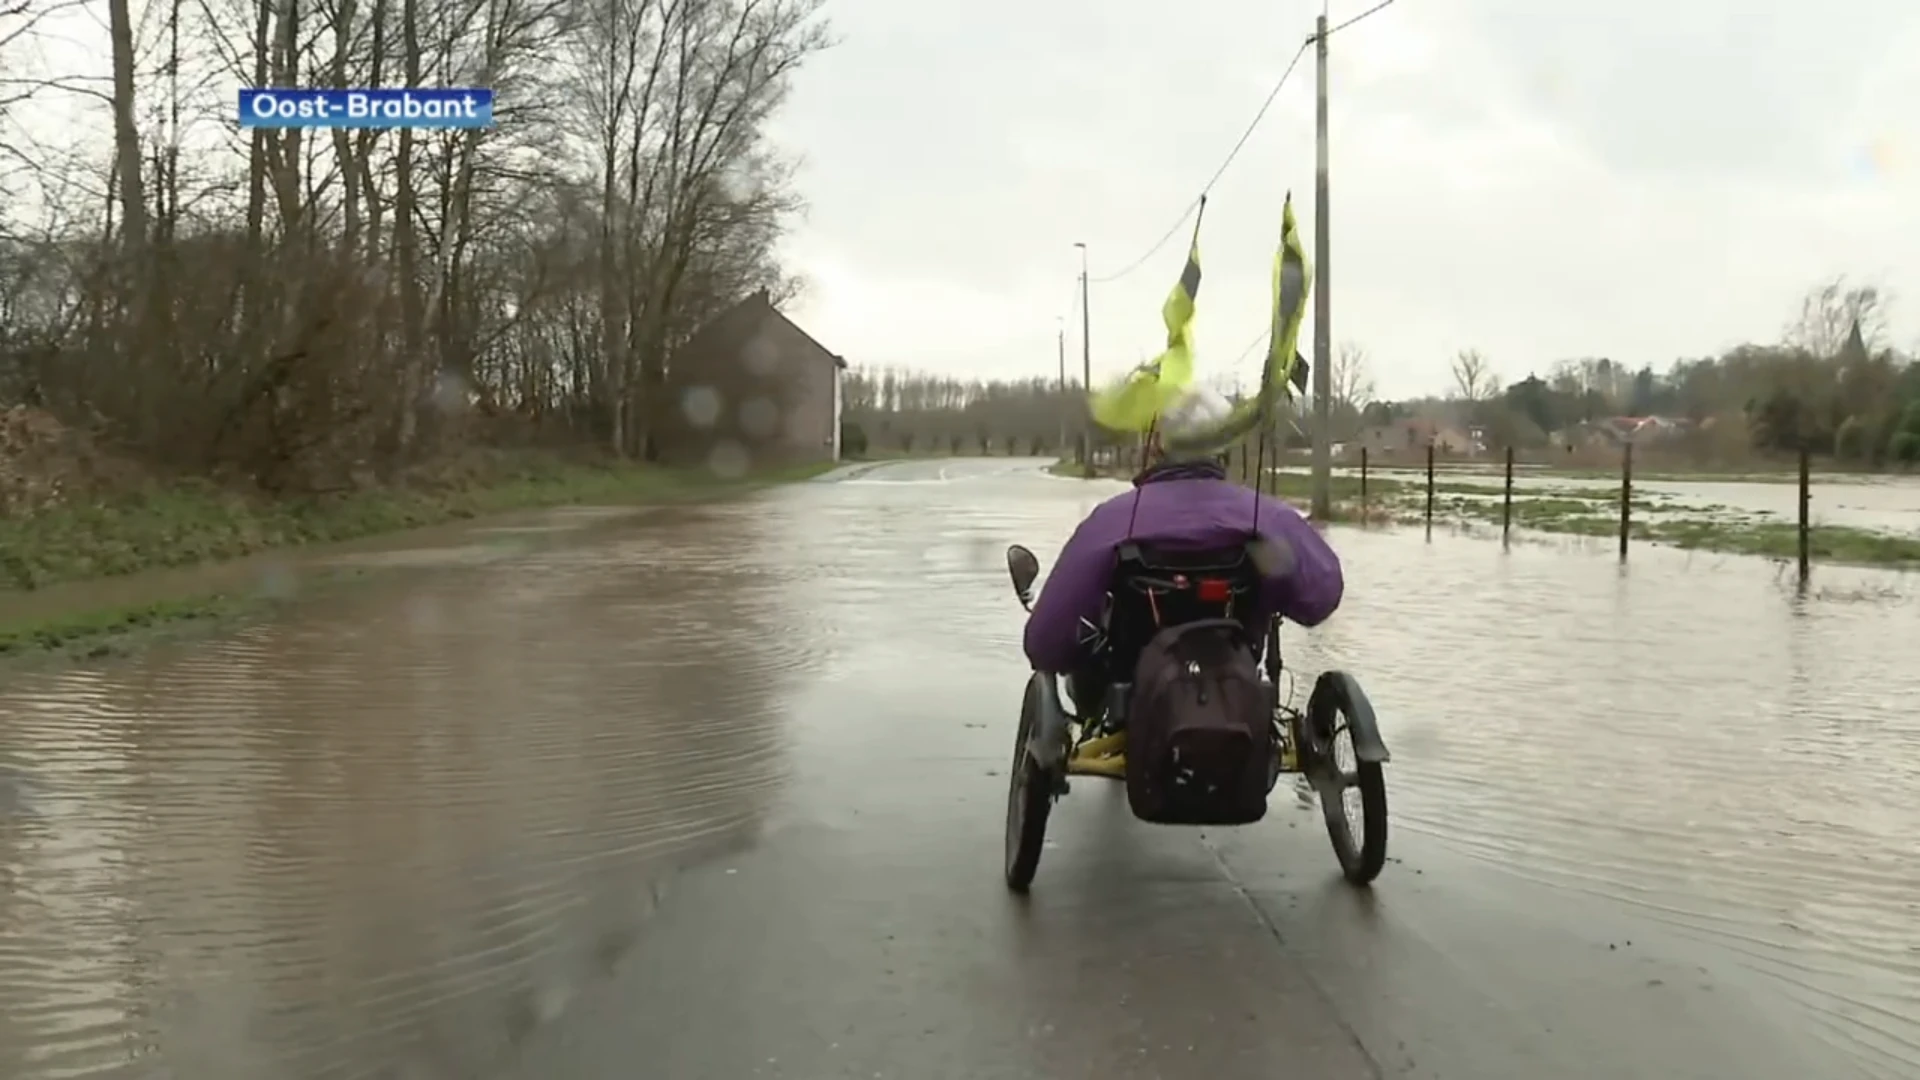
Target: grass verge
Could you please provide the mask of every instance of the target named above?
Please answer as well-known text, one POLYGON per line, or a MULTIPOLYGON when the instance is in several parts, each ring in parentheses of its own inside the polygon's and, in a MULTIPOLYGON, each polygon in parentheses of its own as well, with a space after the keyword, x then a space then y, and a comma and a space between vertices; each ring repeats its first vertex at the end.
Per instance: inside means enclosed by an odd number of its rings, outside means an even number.
POLYGON ((0 659, 36 654, 93 658, 174 631, 202 629, 255 613, 273 601, 254 596, 210 595, 12 620, 5 615, 8 596, 59 584, 220 562, 270 550, 357 539, 510 511, 576 504, 674 504, 724 497, 824 473, 832 464, 801 466, 724 479, 700 472, 618 463, 581 463, 546 457, 524 457, 454 480, 294 500, 268 500, 197 482, 157 488, 85 505, 62 507, 30 517, 0 520, 0 659))
POLYGON ((63 659, 96 659, 122 650, 131 644, 175 633, 197 630, 251 613, 263 602, 225 594, 70 614, 16 625, 0 624, 0 661, 30 654, 63 659))
POLYGON ((1079 463, 1076 459, 1063 457, 1047 467, 1045 471, 1052 475, 1062 477, 1074 479, 1088 479, 1095 478, 1100 475, 1097 470, 1091 471, 1079 463))
POLYGON ((117 499, 57 509, 26 518, 0 520, 0 592, 120 575, 146 570, 199 565, 302 544, 348 540, 507 511, 596 502, 681 502, 723 496, 822 473, 830 466, 813 465, 722 480, 700 472, 621 464, 578 464, 549 459, 527 459, 477 481, 391 488, 291 500, 268 500, 192 483, 133 493, 117 499))

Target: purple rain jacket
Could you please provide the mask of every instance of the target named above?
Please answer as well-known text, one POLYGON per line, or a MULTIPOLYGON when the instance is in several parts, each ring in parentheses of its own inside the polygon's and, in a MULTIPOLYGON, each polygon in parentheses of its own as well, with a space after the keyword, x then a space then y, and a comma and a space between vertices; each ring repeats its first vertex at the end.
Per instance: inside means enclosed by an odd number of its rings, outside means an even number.
POLYGON ((1228 547, 1249 538, 1249 531, 1286 541, 1293 551, 1292 572, 1268 579, 1261 596, 1264 615, 1276 614, 1307 627, 1318 625, 1335 611, 1343 598, 1344 580, 1340 560, 1322 536, 1299 512, 1280 500, 1226 480, 1223 467, 1213 463, 1179 463, 1149 469, 1134 480, 1136 491, 1124 492, 1102 503, 1083 521, 1063 547, 1027 620, 1024 649, 1035 671, 1068 674, 1083 661, 1080 620, 1100 621, 1120 545, 1129 539, 1176 549, 1199 550, 1228 547))

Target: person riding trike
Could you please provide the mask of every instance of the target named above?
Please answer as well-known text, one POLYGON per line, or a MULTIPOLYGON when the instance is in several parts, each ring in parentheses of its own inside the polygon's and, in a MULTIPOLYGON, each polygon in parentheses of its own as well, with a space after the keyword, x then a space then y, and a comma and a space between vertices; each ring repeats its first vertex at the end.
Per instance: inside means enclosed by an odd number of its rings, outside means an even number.
POLYGON ((1068 773, 1125 778, 1132 812, 1146 822, 1195 825, 1249 824, 1264 817, 1268 797, 1282 772, 1301 772, 1318 793, 1344 873, 1358 885, 1372 881, 1384 864, 1386 812, 1381 765, 1389 758, 1366 697, 1352 676, 1334 670, 1319 677, 1304 713, 1281 704, 1278 626, 1282 618, 1315 627, 1337 611, 1345 591, 1341 562, 1320 532, 1286 502, 1227 481, 1224 467, 1209 455, 1168 453, 1184 427, 1216 424, 1226 402, 1199 389, 1162 414, 1134 487, 1097 506, 1065 544, 1037 602, 1030 600, 1039 560, 1019 544, 1007 552, 1016 592, 1031 607, 1023 642, 1032 668, 1014 758, 1008 813, 1006 873, 1009 886, 1022 892, 1033 880, 1052 802, 1067 790, 1068 773), (1349 821, 1344 794, 1357 792, 1362 822, 1349 821), (1074 709, 1068 711, 1059 692, 1065 678, 1074 709), (1351 750, 1351 763, 1338 762, 1340 745, 1351 750))

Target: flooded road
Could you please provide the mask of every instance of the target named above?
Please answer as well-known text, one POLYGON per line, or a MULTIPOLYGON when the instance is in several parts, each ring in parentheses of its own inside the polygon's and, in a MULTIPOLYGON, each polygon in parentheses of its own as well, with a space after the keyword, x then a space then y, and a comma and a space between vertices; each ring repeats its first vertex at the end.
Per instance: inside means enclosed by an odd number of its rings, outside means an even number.
POLYGON ((821 1078, 1324 1077, 1912 1077, 1920 1065, 1920 674, 1920 594, 1904 578, 1823 567, 1815 594, 1797 597, 1765 562, 1644 548, 1625 570, 1573 541, 1515 546, 1396 533, 1337 533, 1350 576, 1347 606, 1322 630, 1289 637, 1291 665, 1360 672, 1387 726, 1396 859, 1370 896, 1341 886, 1317 815, 1282 801, 1264 824, 1241 830, 1165 830, 1132 823, 1118 789, 1085 780, 1059 808, 1032 898, 1015 902, 998 881, 1005 767, 1025 666, 1000 550, 1019 540, 1050 556, 1084 510, 1120 486, 1054 479, 1026 461, 898 463, 737 503, 612 520, 503 557, 428 559, 226 639, 175 644, 109 667, 7 676, 0 686, 0 1077, 529 1077, 821 1078))

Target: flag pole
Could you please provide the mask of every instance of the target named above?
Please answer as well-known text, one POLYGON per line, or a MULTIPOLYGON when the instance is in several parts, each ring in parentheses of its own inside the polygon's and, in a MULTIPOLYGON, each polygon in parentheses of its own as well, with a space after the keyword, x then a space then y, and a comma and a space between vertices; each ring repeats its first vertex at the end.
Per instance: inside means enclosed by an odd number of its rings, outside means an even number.
POLYGON ((1324 12, 1318 19, 1315 37, 1317 68, 1316 139, 1314 329, 1312 368, 1313 404, 1311 512, 1316 521, 1325 521, 1330 515, 1330 406, 1331 387, 1329 166, 1328 77, 1328 22, 1324 12))

